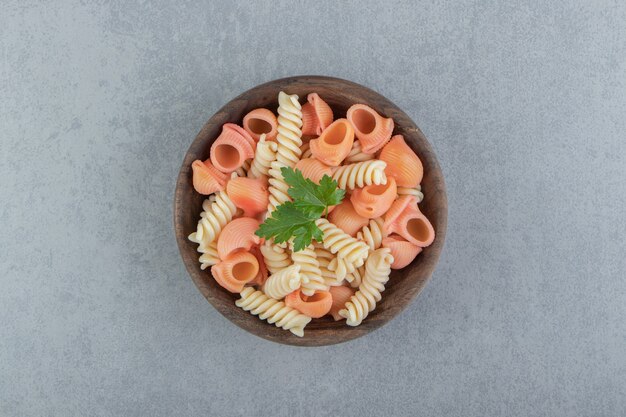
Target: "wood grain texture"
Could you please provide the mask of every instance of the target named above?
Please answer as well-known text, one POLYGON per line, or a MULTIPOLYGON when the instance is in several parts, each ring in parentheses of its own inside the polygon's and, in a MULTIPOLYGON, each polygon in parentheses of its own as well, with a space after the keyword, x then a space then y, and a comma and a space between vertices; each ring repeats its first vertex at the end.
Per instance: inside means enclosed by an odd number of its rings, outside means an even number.
POLYGON ((186 154, 177 180, 174 203, 174 223, 176 238, 184 264, 198 289, 217 310, 236 325, 260 337, 279 343, 302 346, 317 346, 341 343, 364 335, 380 327, 395 317, 419 294, 432 274, 444 245, 447 223, 447 198, 443 175, 432 147, 418 127, 404 112, 383 96, 361 85, 341 79, 319 76, 297 76, 272 81, 258 86, 245 92, 228 103, 208 120, 196 137, 186 154), (316 92, 333 108, 335 118, 344 117, 347 110, 353 103, 366 103, 385 117, 392 117, 395 123, 394 134, 402 134, 411 148, 416 152, 425 167, 422 187, 425 197, 419 208, 430 220, 436 232, 436 238, 433 244, 425 249, 410 265, 401 270, 393 270, 381 301, 359 327, 346 326, 345 321, 335 322, 328 318, 313 320, 305 329, 305 337, 299 338, 286 331, 269 324, 235 306, 234 302, 239 296, 227 292, 216 283, 208 270, 202 272, 198 259, 197 245, 188 240, 186 236, 195 231, 205 197, 195 192, 192 185, 191 163, 197 159, 208 159, 211 144, 218 135, 223 124, 229 122, 240 124, 245 114, 254 108, 265 107, 274 111, 278 108, 277 95, 282 90, 289 94, 297 94, 303 104, 308 93, 316 92))

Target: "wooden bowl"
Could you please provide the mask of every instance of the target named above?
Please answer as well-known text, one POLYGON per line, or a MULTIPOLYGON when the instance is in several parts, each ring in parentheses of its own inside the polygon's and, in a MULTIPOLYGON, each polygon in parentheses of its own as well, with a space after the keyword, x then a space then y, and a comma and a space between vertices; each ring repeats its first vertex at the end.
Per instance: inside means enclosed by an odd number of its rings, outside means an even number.
POLYGON ((444 244, 447 221, 447 200, 444 179, 433 149, 418 127, 403 111, 383 96, 361 85, 341 79, 319 76, 296 76, 272 81, 258 86, 247 91, 230 101, 208 120, 194 140, 186 154, 177 180, 174 205, 174 223, 176 238, 183 261, 196 286, 209 302, 223 315, 236 325, 260 337, 279 343, 303 346, 318 346, 340 343, 362 336, 380 327, 401 312, 422 289, 430 277, 437 263, 444 244), (208 159, 210 146, 220 132, 223 124, 229 122, 241 124, 244 115, 254 108, 263 107, 274 110, 278 108, 277 95, 282 90, 289 94, 297 94, 303 104, 308 93, 316 91, 332 108, 336 118, 344 117, 348 108, 355 103, 367 104, 386 117, 392 117, 395 123, 394 134, 402 134, 407 142, 420 158, 424 167, 422 186, 425 197, 419 208, 430 220, 436 232, 434 243, 423 250, 411 264, 400 270, 393 270, 381 300, 374 311, 357 327, 348 327, 344 321, 335 322, 329 317, 314 320, 306 326, 304 338, 296 337, 288 331, 278 328, 235 306, 239 294, 231 294, 219 286, 212 277, 209 270, 201 271, 198 259, 197 245, 188 240, 188 235, 195 231, 205 197, 193 190, 191 164, 195 159, 208 159))

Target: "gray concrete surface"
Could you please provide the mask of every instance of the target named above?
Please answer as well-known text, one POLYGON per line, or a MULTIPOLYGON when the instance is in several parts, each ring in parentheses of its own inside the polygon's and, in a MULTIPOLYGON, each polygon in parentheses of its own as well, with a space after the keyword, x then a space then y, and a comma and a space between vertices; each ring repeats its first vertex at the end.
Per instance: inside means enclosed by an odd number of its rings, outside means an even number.
POLYGON ((442 1, 356 2, 312 1, 201 2, 65 1, 42 2, 3 0, 0 13, 0 416, 180 416, 184 415, 533 416, 626 416, 626 4, 621 1, 547 2, 442 1), (261 340, 229 324, 201 297, 184 270, 173 237, 171 215, 174 183, 183 154, 204 121, 226 101, 260 82, 295 74, 325 74, 349 79, 377 89, 409 113, 434 144, 447 178, 450 207, 448 241, 438 269, 420 298, 396 320, 368 337, 338 346, 305 349, 282 346, 261 340))

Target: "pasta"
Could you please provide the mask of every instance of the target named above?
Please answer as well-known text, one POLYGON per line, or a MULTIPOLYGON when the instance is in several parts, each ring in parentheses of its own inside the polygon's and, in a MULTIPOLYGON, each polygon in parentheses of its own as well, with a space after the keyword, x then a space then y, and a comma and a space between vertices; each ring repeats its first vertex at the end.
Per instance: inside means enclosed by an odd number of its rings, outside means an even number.
POLYGON ((265 211, 269 202, 269 195, 266 183, 263 179, 255 179, 244 177, 237 177, 229 181, 226 188, 227 193, 232 202, 239 208, 243 210, 243 216, 252 217, 265 211))
POLYGON ((391 206, 397 196, 397 189, 394 177, 389 177, 386 184, 376 185, 371 185, 361 188, 355 189, 350 196, 350 200, 353 205, 355 210, 360 216, 371 219, 382 216, 391 206))
POLYGON ((276 244, 270 241, 265 241, 265 243, 260 246, 260 250, 262 254, 266 264, 268 271, 272 274, 276 273, 292 264, 291 260, 290 255, 287 249, 283 248, 276 244))
POLYGON ((345 199, 341 204, 337 205, 333 211, 328 216, 328 220, 347 234, 354 237, 361 228, 367 225, 369 221, 369 219, 358 214, 349 199, 345 199))
POLYGON ((278 122, 275 115, 270 110, 263 108, 258 108, 249 112, 243 119, 243 127, 257 143, 264 134, 268 141, 272 141, 276 138, 278 122))
POLYGON ((391 266, 392 269, 400 269, 405 267, 410 264, 423 249, 419 246, 415 245, 398 235, 392 235, 382 240, 383 247, 389 248, 394 259, 394 261, 391 266))
POLYGON ((384 229, 384 222, 382 218, 378 218, 369 221, 369 224, 363 227, 360 232, 357 233, 357 239, 366 242, 369 247, 369 251, 373 251, 381 247, 383 240, 386 236, 384 229))
POLYGON ((217 242, 217 250, 220 258, 224 259, 236 250, 243 249, 249 251, 253 245, 258 245, 260 241, 259 237, 255 235, 255 231, 259 228, 260 223, 257 219, 242 217, 233 220, 224 227, 219 236, 217 242))
POLYGON ((381 115, 366 104, 355 104, 348 109, 346 116, 333 114, 333 109, 314 92, 307 95, 306 103, 300 105, 297 95, 289 95, 282 91, 278 95, 277 117, 270 109, 257 108, 244 115, 241 126, 226 122, 211 146, 207 160, 193 160, 191 181, 196 192, 206 195, 196 230, 187 237, 197 246, 201 271, 209 268, 216 283, 229 292, 240 294, 236 306, 300 337, 311 320, 329 315, 336 321, 345 319, 348 326, 357 326, 373 311, 380 300, 391 271, 408 266, 435 238, 434 227, 416 205, 424 199, 421 188, 424 166, 401 135, 392 136, 395 121, 381 115), (304 238, 305 246, 312 236, 320 236, 313 223, 322 231, 322 238, 295 252, 294 241, 304 238), (307 181, 295 176, 286 184, 281 168, 298 170, 307 181), (291 201, 290 186, 294 202, 271 216, 278 206, 291 201), (330 176, 337 184, 327 181, 320 184, 324 176, 330 176))
POLYGON ((302 133, 305 135, 319 135, 333 122, 333 113, 331 107, 315 93, 310 93, 307 97, 307 102, 302 107, 302 133))
POLYGON ((300 273, 303 276, 301 289, 304 294, 308 296, 313 295, 317 291, 327 290, 328 287, 323 280, 313 245, 310 245, 306 248, 300 251, 296 252, 293 251, 293 244, 290 243, 291 258, 294 264, 301 266, 300 273))
POLYGON ((421 161, 413 151, 406 143, 402 135, 394 135, 386 146, 382 150, 379 159, 385 161, 387 165, 385 172, 389 177, 394 177, 398 186, 414 188, 419 185, 423 177, 423 167, 421 161))
POLYGON ((351 149, 347 157, 345 158, 344 163, 350 164, 353 163, 362 162, 370 160, 375 159, 375 155, 366 153, 362 151, 361 144, 359 140, 355 140, 351 149))
POLYGON ((271 275, 264 283, 263 290, 267 296, 276 299, 282 299, 290 293, 300 288, 302 282, 300 272, 300 265, 294 264, 279 271, 271 275))
POLYGON ((192 181, 194 189, 200 194, 209 195, 224 189, 227 179, 227 174, 225 174, 216 169, 209 160, 203 161, 197 160, 192 163, 192 181))
POLYGON ((211 272, 217 283, 228 291, 234 293, 238 293, 243 289, 244 285, 252 281, 257 275, 259 271, 259 265, 257 259, 252 253, 245 251, 238 251, 229 255, 229 256, 212 267, 211 272))
POLYGON ((200 244, 199 251, 203 252, 202 248, 207 248, 210 243, 216 240, 222 229, 226 224, 232 220, 238 210, 224 191, 221 191, 203 202, 203 211, 201 214, 201 218, 198 223, 196 232, 189 235, 189 240, 200 244))
POLYGON ((350 326, 357 326, 375 309, 377 302, 381 300, 381 294, 384 290, 391 271, 391 265, 394 260, 388 248, 382 248, 375 251, 369 256, 366 264, 365 273, 361 284, 358 290, 345 305, 345 308, 339 311, 339 315, 347 319, 346 324, 350 326))
POLYGON ((347 114, 347 118, 354 127, 356 137, 359 139, 363 152, 373 154, 383 147, 390 139, 394 128, 394 123, 392 118, 384 118, 369 106, 362 104, 355 104, 348 109, 347 114))
POLYGON ((420 204, 424 199, 424 194, 422 191, 422 187, 423 186, 419 185, 416 187, 398 187, 398 196, 407 195, 415 197, 416 201, 420 204))
POLYGON ((318 139, 313 139, 308 143, 313 156, 325 164, 331 166, 338 166, 351 151, 354 140, 354 131, 349 122, 345 119, 338 119, 325 129, 318 139))
POLYGON ((332 296, 330 292, 326 291, 316 291, 312 296, 307 296, 302 294, 301 290, 297 290, 285 296, 285 304, 290 307, 294 308, 307 316, 313 318, 318 318, 322 317, 328 313, 332 305, 332 296))
POLYGON ((386 215, 384 223, 384 227, 388 234, 396 233, 415 245, 422 247, 427 247, 434 241, 435 233, 431 223, 421 212, 417 206, 415 197, 409 196, 403 196, 396 200, 386 215))
POLYGON ((328 314, 332 316, 335 321, 338 321, 344 319, 339 314, 339 310, 343 309, 346 303, 354 293, 354 290, 349 287, 345 286, 339 286, 328 289, 332 297, 332 302, 331 307, 328 314))
POLYGON ((274 324, 278 327, 291 331, 295 336, 304 337, 304 328, 311 320, 311 318, 290 307, 286 306, 284 302, 275 300, 269 297, 261 291, 248 287, 243 289, 240 293, 241 298, 234 303, 244 310, 249 312, 254 315, 258 315, 260 319, 267 320, 269 324, 274 324))
POLYGON ((211 146, 210 155, 210 159, 215 168, 225 173, 230 173, 243 166, 245 160, 253 158, 255 151, 255 142, 249 134, 242 128, 232 123, 227 123, 223 125, 222 132, 211 146))
POLYGON ((363 187, 367 185, 373 185, 386 184, 387 180, 385 173, 386 163, 380 160, 371 160, 337 167, 333 173, 333 177, 338 183, 339 188, 346 189, 354 189, 358 187, 363 187))
POLYGON ((278 146, 276 142, 269 141, 263 133, 257 145, 256 152, 251 164, 250 168, 247 172, 248 178, 266 178, 269 174, 270 165, 276 158, 277 146, 278 146))
POLYGON ((300 158, 302 141, 301 139, 302 133, 300 129, 302 123, 301 116, 302 118, 301 108, 296 95, 288 95, 282 91, 279 93, 278 122, 277 149, 276 160, 271 163, 269 171, 270 179, 268 212, 271 213, 279 205, 290 200, 287 190, 289 188, 282 177, 281 168, 286 167, 293 168, 300 158))
POLYGON ((314 249, 316 254, 316 258, 318 262, 322 277, 324 281, 325 285, 329 287, 342 285, 344 279, 338 279, 336 274, 329 269, 329 263, 336 257, 330 251, 324 248, 321 244, 318 243, 314 245, 314 249))
POLYGON ((331 223, 327 219, 321 218, 316 221, 317 226, 323 231, 323 242, 324 248, 330 250, 332 254, 337 254, 336 263, 329 263, 329 268, 335 271, 338 279, 342 279, 349 273, 362 264, 368 253, 368 247, 366 243, 353 238, 331 223))

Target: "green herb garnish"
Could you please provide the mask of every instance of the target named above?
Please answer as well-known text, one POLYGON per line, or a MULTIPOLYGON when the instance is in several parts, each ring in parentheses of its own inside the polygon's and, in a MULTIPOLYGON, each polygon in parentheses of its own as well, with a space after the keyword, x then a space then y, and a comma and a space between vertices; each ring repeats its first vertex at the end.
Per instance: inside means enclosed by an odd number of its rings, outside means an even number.
POLYGON ((314 221, 327 214, 328 207, 339 204, 345 195, 345 191, 337 188, 337 182, 327 175, 322 178, 318 185, 309 179, 304 178, 301 171, 283 167, 281 172, 286 183, 290 186, 288 192, 294 202, 287 202, 278 206, 259 228, 256 232, 257 236, 268 239, 273 237, 276 243, 283 243, 293 238, 294 251, 299 251, 310 245, 313 239, 322 242, 323 234, 314 221))

